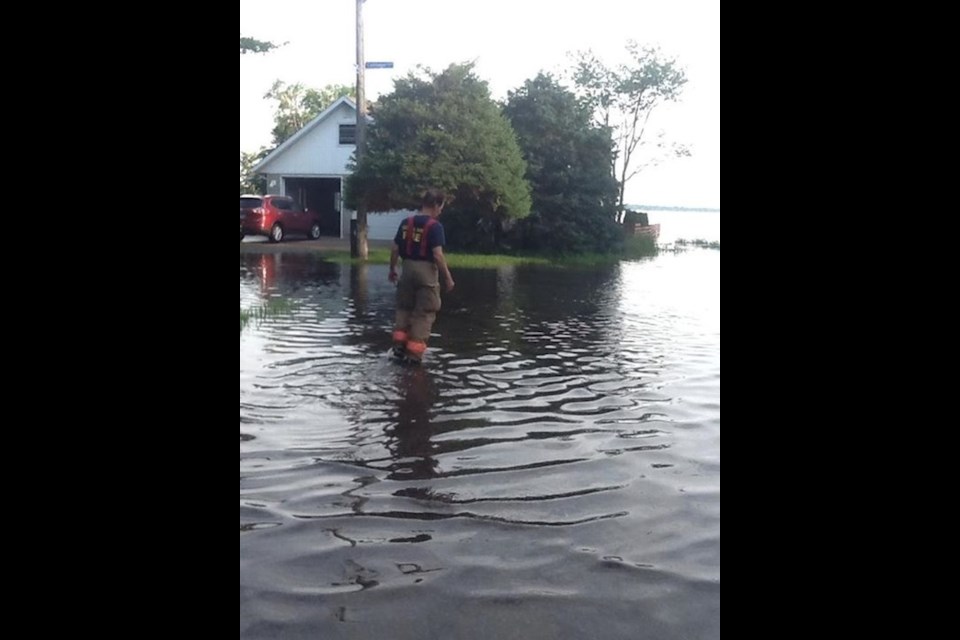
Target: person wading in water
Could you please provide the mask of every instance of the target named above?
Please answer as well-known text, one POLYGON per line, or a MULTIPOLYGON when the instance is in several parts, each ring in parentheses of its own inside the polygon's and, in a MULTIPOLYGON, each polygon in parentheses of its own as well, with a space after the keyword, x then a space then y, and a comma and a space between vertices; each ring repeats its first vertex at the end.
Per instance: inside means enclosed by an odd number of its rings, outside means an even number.
POLYGON ((444 255, 445 236, 443 226, 438 219, 442 212, 446 197, 439 189, 428 189, 422 197, 420 213, 407 218, 399 225, 391 252, 389 280, 396 284, 399 278, 396 299, 396 316, 393 334, 393 356, 418 363, 422 361, 433 324, 441 307, 438 275, 443 274, 446 292, 453 291, 455 284, 444 255), (397 269, 398 258, 402 258, 402 275, 398 276, 397 269))

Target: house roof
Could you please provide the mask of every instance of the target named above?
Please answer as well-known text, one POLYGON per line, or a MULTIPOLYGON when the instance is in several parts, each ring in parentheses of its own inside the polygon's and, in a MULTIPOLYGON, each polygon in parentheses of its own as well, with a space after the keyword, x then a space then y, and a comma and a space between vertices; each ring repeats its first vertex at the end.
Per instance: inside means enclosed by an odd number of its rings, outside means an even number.
MULTIPOLYGON (((260 173, 265 172, 264 168, 284 153, 301 139, 318 126, 328 117, 337 110, 341 104, 345 104, 354 111, 356 110, 356 103, 348 97, 341 97, 332 104, 308 123, 300 130, 271 152, 252 169, 253 173, 260 173)), ((368 121, 372 120, 368 115, 368 121)))

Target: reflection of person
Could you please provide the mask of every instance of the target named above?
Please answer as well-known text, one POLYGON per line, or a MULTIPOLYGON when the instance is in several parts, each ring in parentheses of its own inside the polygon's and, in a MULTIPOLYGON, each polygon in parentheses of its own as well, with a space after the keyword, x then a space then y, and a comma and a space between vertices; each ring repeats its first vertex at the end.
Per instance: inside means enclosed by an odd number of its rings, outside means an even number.
POLYGON ((396 317, 393 335, 394 355, 418 362, 422 360, 436 315, 441 306, 438 275, 442 273, 445 279, 447 292, 452 291, 455 284, 447 265, 443 251, 445 236, 443 226, 438 220, 445 203, 445 193, 436 189, 429 189, 422 198, 420 214, 409 217, 399 225, 391 253, 389 280, 397 283, 398 277, 396 269, 398 258, 403 257, 403 266, 396 297, 396 317))
POLYGON ((404 371, 400 383, 395 426, 392 432, 393 440, 387 445, 391 452, 390 479, 410 481, 432 478, 437 475, 438 462, 434 457, 434 445, 431 441, 432 431, 430 411, 437 397, 437 390, 431 380, 427 371, 421 367, 415 367, 404 371))

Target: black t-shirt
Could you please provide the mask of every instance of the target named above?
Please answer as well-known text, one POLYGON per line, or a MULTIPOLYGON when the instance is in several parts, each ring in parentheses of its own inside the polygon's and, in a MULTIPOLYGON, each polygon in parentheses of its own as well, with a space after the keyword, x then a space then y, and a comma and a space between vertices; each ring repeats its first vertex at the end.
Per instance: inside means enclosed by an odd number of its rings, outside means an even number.
POLYGON ((416 215, 413 217, 414 223, 412 249, 409 256, 407 249, 408 242, 407 229, 409 218, 405 218, 399 225, 394 241, 398 246, 400 256, 406 260, 419 260, 434 261, 433 252, 434 247, 443 247, 445 243, 445 233, 442 225, 438 220, 431 225, 427 237, 427 243, 424 256, 421 251, 423 230, 432 218, 427 215, 416 215))

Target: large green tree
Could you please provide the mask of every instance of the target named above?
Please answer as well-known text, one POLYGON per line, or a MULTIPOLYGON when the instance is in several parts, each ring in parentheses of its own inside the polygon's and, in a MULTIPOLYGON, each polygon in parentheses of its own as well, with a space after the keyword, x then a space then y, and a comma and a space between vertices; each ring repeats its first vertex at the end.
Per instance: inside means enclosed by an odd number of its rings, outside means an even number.
POLYGON ((277 80, 263 98, 275 101, 273 137, 274 146, 278 146, 291 137, 339 98, 345 96, 355 98, 355 86, 331 84, 321 89, 308 88, 299 83, 289 84, 277 80))
POLYGON ((531 202, 529 186, 524 177, 526 169, 514 132, 497 104, 491 99, 488 84, 476 77, 472 63, 451 66, 439 73, 422 70, 397 81, 393 92, 380 98, 372 111, 373 121, 367 131, 366 153, 347 181, 347 204, 354 208, 362 202, 369 211, 416 208, 423 190, 432 186, 445 190, 451 197, 443 218, 450 246, 490 251, 501 248, 506 233, 515 222, 529 214, 531 202))
POLYGON ((549 74, 540 74, 509 95, 504 111, 511 122, 528 165, 526 176, 532 188, 532 214, 520 224, 524 248, 567 253, 590 251, 608 251, 623 239, 616 221, 618 189, 610 170, 613 153, 609 128, 593 125, 591 109, 549 74))
POLYGON ((626 44, 630 62, 609 68, 590 51, 579 52, 572 77, 582 96, 592 108, 597 122, 612 129, 617 143, 617 153, 609 169, 619 182, 618 211, 623 215, 625 190, 628 182, 645 168, 658 164, 669 157, 689 156, 690 152, 684 145, 668 141, 663 132, 648 131, 650 117, 659 105, 678 100, 687 81, 685 72, 674 59, 665 57, 658 48, 642 48, 633 41, 626 44))

